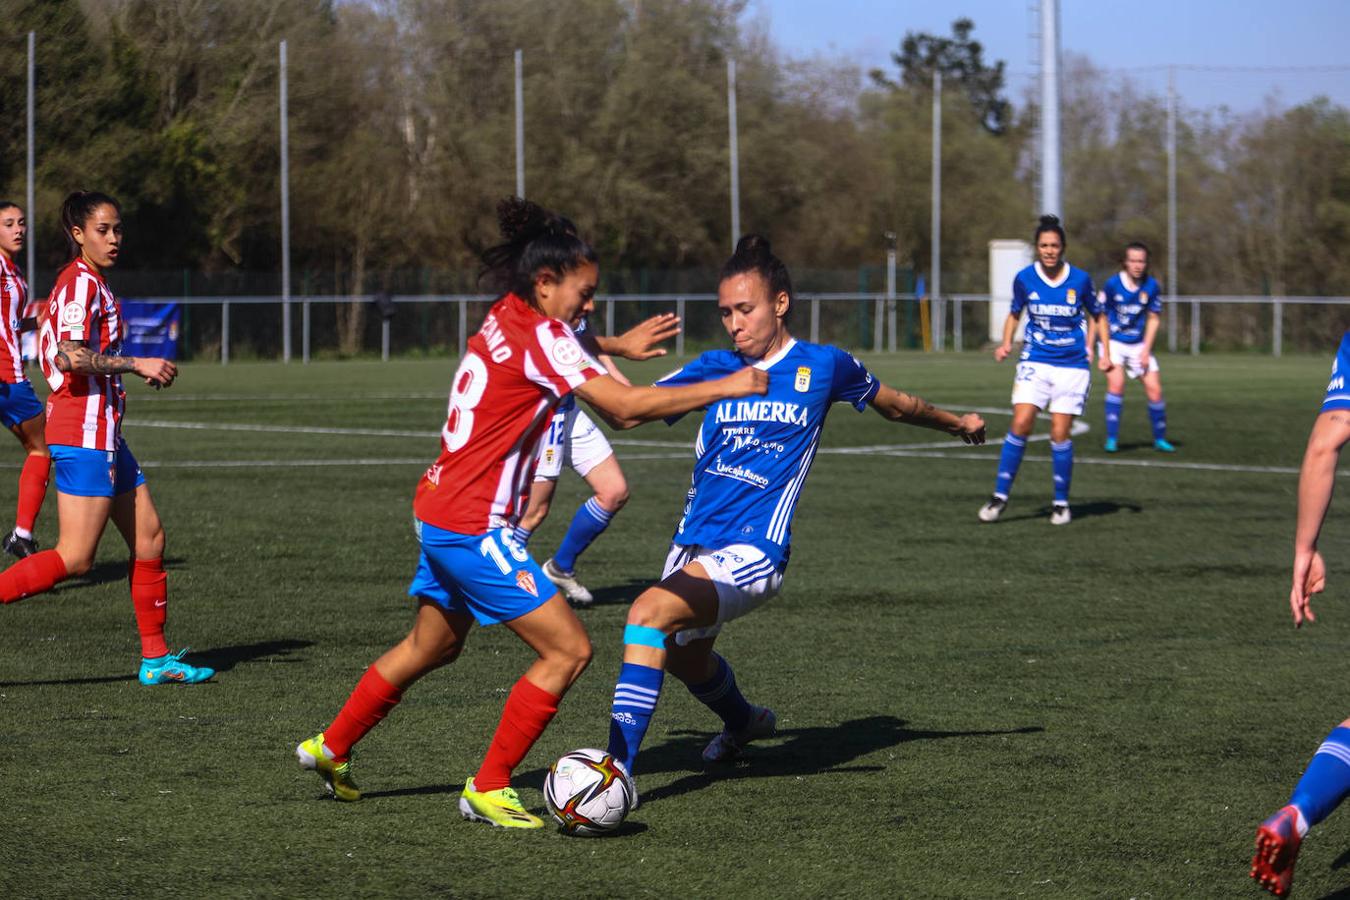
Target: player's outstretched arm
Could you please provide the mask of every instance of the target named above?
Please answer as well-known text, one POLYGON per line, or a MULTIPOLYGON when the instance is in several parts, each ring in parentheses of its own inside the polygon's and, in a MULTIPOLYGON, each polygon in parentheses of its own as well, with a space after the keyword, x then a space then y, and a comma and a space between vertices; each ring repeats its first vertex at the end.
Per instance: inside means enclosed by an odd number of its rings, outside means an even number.
POLYGON ((1293 575, 1290 597, 1291 612, 1297 628, 1306 618, 1309 622, 1316 621, 1310 605, 1312 596, 1325 589, 1325 565, 1317 549, 1317 540, 1333 495, 1336 468, 1341 450, 1350 439, 1350 410, 1333 410, 1320 414, 1314 424, 1305 453, 1299 480, 1293 575))
POLYGON ((646 422, 675 416, 708 406, 723 399, 765 394, 769 385, 766 371, 752 367, 748 367, 715 380, 680 386, 664 387, 649 386, 639 387, 624 386, 608 375, 593 378, 574 390, 577 396, 585 400, 613 427, 621 429, 631 428, 646 422))
POLYGON ((638 361, 666 355, 667 351, 657 345, 676 336, 680 330, 681 320, 675 313, 663 313, 651 317, 616 337, 595 336, 595 341, 602 353, 638 361))
POLYGON ((960 438, 967 444, 979 445, 985 443, 985 424, 981 417, 975 414, 958 415, 938 407, 915 395, 911 395, 882 384, 870 403, 877 412, 889 420, 939 430, 960 438))
POLYGON ((65 340, 58 343, 55 358, 56 368, 61 371, 89 375, 104 375, 134 373, 144 378, 147 384, 157 388, 170 386, 177 375, 176 364, 169 360, 160 358, 106 355, 94 352, 84 342, 65 340))

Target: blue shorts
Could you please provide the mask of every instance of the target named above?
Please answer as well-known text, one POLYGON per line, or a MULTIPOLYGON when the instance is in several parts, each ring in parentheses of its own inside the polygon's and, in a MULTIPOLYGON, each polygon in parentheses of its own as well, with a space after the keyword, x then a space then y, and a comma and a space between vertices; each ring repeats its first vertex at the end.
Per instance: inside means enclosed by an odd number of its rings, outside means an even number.
POLYGON ((119 439, 117 451, 106 451, 54 444, 49 447, 54 465, 56 486, 59 492, 71 495, 90 497, 115 497, 134 490, 146 481, 137 461, 125 442, 119 439))
POLYGON ((408 591, 409 596, 425 598, 452 612, 469 613, 483 626, 516 619, 538 608, 556 593, 556 589, 525 549, 509 539, 511 529, 499 529, 476 535, 456 533, 419 521, 421 552, 418 567, 408 591))
POLYGON ((0 420, 6 428, 11 428, 44 413, 44 406, 37 398, 31 383, 27 380, 12 384, 0 382, 0 420))

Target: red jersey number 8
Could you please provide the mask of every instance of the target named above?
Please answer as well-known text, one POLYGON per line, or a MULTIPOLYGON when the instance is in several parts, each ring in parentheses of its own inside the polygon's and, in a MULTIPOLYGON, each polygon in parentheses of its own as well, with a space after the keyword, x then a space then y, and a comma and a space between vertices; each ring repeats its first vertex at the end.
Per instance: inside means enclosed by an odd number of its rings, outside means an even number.
POLYGON ((474 410, 481 401, 487 386, 488 373, 484 361, 473 352, 466 354, 455 374, 449 398, 447 422, 442 431, 442 437, 448 452, 454 452, 467 445, 473 429, 474 410))

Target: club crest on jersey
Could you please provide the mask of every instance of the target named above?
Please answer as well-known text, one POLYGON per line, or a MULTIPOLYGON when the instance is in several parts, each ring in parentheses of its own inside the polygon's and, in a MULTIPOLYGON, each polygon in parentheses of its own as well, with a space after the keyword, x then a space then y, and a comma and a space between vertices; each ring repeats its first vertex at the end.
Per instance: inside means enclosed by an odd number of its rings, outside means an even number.
POLYGON ((83 324, 84 320, 84 310, 77 304, 71 303, 65 305, 62 311, 62 320, 65 324, 73 326, 83 324))
POLYGON ((1067 290, 1066 295, 1066 302, 1069 304, 1073 304, 1076 299, 1076 290, 1071 288, 1067 290))
POLYGON ((558 368, 568 370, 577 368, 582 359, 582 352, 578 344, 573 340, 565 338, 557 338, 550 347, 549 353, 552 360, 558 368))
POLYGON ((811 368, 804 366, 797 368, 794 385, 794 389, 798 392, 804 393, 810 390, 811 376, 811 368))
POLYGON ((533 596, 538 596, 537 584, 532 574, 527 570, 517 570, 516 577, 516 582, 519 587, 533 596))

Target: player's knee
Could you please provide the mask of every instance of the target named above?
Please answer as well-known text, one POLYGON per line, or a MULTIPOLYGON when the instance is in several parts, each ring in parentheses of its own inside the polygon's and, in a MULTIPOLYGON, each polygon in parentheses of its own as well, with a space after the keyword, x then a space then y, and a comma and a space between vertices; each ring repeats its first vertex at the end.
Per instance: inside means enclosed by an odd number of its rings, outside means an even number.
POLYGON ((566 680, 568 684, 574 683, 589 665, 593 657, 593 648, 588 637, 583 633, 565 642, 545 658, 566 680))
POLYGON ((600 506, 612 514, 617 513, 627 502, 629 498, 629 491, 625 482, 621 481, 617 485, 609 486, 596 492, 596 499, 600 506))
POLYGON ((630 607, 626 624, 634 626, 666 630, 670 622, 671 615, 659 595, 648 592, 639 596, 630 607))

